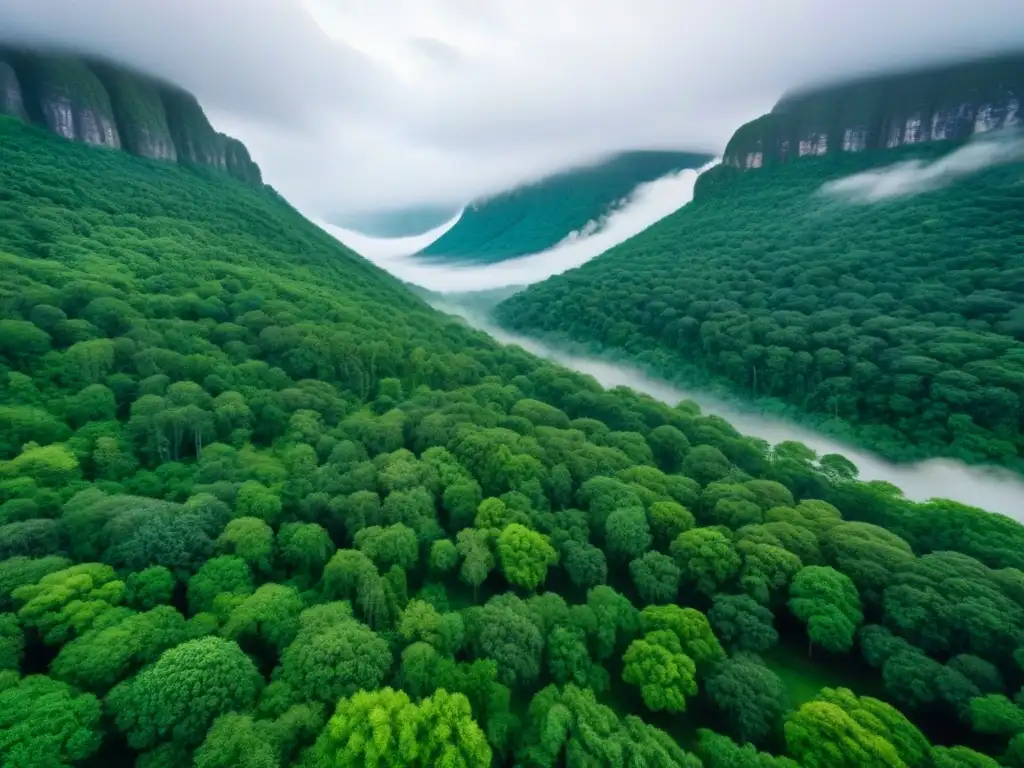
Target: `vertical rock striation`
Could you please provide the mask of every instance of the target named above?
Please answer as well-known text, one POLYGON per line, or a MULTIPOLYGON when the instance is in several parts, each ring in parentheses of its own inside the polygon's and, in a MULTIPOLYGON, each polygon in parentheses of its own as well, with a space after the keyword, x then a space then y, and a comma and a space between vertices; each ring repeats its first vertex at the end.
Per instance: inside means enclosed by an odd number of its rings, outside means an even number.
POLYGON ((771 112, 737 129, 724 152, 724 164, 743 169, 758 168, 803 157, 891 148, 925 142, 965 140, 975 134, 1020 125, 1019 106, 1024 93, 1024 53, 883 76, 793 93, 782 98, 771 112))
POLYGON ((171 162, 177 162, 178 157, 158 85, 155 81, 104 62, 95 62, 90 65, 107 89, 125 149, 135 155, 146 158, 171 162))
POLYGON ((0 48, 0 113, 38 124, 69 140, 111 149, 121 149, 143 158, 186 165, 212 167, 248 184, 262 186, 261 171, 242 142, 217 132, 210 123, 196 98, 178 87, 161 82, 110 62, 61 53, 0 48))
POLYGON ((0 60, 0 115, 8 115, 16 117, 24 121, 28 119, 24 106, 22 91, 16 72, 9 63, 0 60))

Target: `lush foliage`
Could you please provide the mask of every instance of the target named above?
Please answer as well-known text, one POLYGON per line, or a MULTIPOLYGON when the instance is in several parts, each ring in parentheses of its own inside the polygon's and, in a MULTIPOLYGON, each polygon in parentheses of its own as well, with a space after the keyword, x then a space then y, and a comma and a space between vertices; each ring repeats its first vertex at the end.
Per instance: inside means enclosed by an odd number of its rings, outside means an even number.
POLYGON ((716 386, 734 395, 798 415, 843 438, 855 440, 898 460, 943 454, 972 462, 994 462, 1024 469, 1024 307, 1024 197, 1020 164, 992 168, 944 189, 870 205, 855 205, 818 192, 823 180, 940 151, 933 146, 890 153, 841 154, 748 173, 721 166, 700 177, 696 201, 651 228, 578 269, 529 288, 498 306, 498 318, 512 329, 554 334, 631 358, 660 373, 692 385, 716 386))
POLYGON ((985 765, 986 754, 1020 765, 1024 720, 1013 696, 1024 680, 1024 528, 1009 519, 948 503, 912 504, 887 486, 858 482, 841 457, 817 457, 802 445, 751 440, 687 401, 672 407, 624 389, 604 391, 592 381, 486 338, 431 310, 391 279, 307 224, 273 195, 218 177, 74 145, 0 119, 0 290, 0 753, 10 766, 112 765, 274 768, 336 765, 725 766, 860 765, 917 766, 985 765), (795 703, 770 655, 779 643, 799 654, 811 643, 815 663, 872 681, 886 701, 823 685, 795 703))
POLYGON ((685 168, 696 168, 711 160, 709 156, 690 153, 662 151, 637 151, 620 154, 591 166, 572 169, 473 203, 466 207, 455 226, 420 252, 420 256, 489 263, 543 251, 554 246, 574 232, 587 234, 639 185, 685 168))

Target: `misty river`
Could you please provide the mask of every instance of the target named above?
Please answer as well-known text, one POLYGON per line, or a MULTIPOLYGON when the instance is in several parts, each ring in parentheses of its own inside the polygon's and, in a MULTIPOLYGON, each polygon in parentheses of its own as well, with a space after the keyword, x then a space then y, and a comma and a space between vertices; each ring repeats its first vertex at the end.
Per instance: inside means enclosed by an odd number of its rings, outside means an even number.
POLYGON ((1024 478, 1002 468, 973 466, 951 459, 934 459, 908 464, 895 464, 876 455, 779 418, 737 408, 702 394, 684 390, 632 368, 593 357, 569 353, 530 337, 509 333, 459 304, 439 299, 431 302, 436 309, 462 318, 471 325, 505 344, 515 344, 532 353, 593 377, 604 387, 627 386, 673 405, 685 398, 698 403, 705 413, 721 416, 743 434, 759 437, 773 444, 788 440, 800 441, 820 454, 840 453, 858 465, 860 480, 883 480, 901 488, 908 499, 926 501, 932 498, 945 498, 1000 513, 1024 523, 1024 478))
MULTIPOLYGON (((705 413, 720 415, 742 433, 762 438, 774 444, 787 440, 800 441, 820 454, 841 453, 857 465, 862 480, 884 480, 902 489, 906 497, 918 502, 941 497, 996 512, 1024 522, 1024 478, 1003 468, 972 466, 951 459, 937 459, 898 465, 876 455, 775 416, 743 410, 703 394, 684 390, 630 367, 561 350, 539 340, 506 332, 452 298, 431 300, 436 309, 459 317, 503 343, 516 344, 528 351, 594 377, 604 387, 627 386, 673 405, 686 398, 699 403, 705 413)), ((441 293, 484 291, 509 286, 525 286, 580 265, 643 230, 691 201, 698 173, 714 165, 717 160, 698 170, 688 169, 638 187, 627 203, 604 219, 598 232, 585 237, 569 238, 545 252, 489 265, 425 263, 412 255, 456 224, 459 216, 434 230, 416 237, 400 239, 374 238, 319 221, 320 227, 401 280, 441 293)))

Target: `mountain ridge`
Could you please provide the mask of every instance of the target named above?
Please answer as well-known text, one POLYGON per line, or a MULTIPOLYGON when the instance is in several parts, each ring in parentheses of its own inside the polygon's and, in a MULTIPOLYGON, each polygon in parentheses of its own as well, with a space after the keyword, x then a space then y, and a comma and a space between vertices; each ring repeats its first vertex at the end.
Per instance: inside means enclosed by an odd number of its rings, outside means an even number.
POLYGON ((492 263, 544 251, 577 233, 587 234, 639 186, 678 171, 698 168, 712 159, 712 155, 693 152, 661 150, 637 150, 617 153, 597 162, 574 167, 478 200, 466 206, 458 223, 450 230, 418 253, 419 257, 492 263))
POLYGON ((138 72, 108 60, 60 52, 0 45, 0 114, 43 127, 63 138, 95 147, 121 151, 152 160, 217 169, 245 183, 262 186, 262 173, 242 142, 214 130, 196 97, 178 86, 138 72))
POLYGON ((975 135, 1020 125, 1020 101, 1024 94, 1024 51, 939 66, 921 67, 893 74, 877 74, 828 85, 796 88, 783 95, 770 112, 736 129, 723 155, 723 165, 748 170, 788 162, 801 157, 863 152, 872 149, 888 149, 927 142, 965 140, 975 135))

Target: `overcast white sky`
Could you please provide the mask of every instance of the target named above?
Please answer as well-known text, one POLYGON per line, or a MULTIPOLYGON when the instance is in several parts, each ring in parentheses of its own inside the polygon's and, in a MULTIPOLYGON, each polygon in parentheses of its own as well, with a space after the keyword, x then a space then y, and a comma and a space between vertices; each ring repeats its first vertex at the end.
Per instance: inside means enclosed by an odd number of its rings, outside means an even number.
POLYGON ((629 148, 674 147, 720 151, 736 126, 767 111, 782 92, 799 85, 870 71, 1005 50, 1024 41, 1024 0, 860 0, 850 3, 825 0, 307 0, 0 0, 0 36, 67 44, 112 56, 177 82, 197 94, 217 127, 246 141, 269 181, 303 210, 315 215, 425 203, 456 203, 603 153, 629 148))

